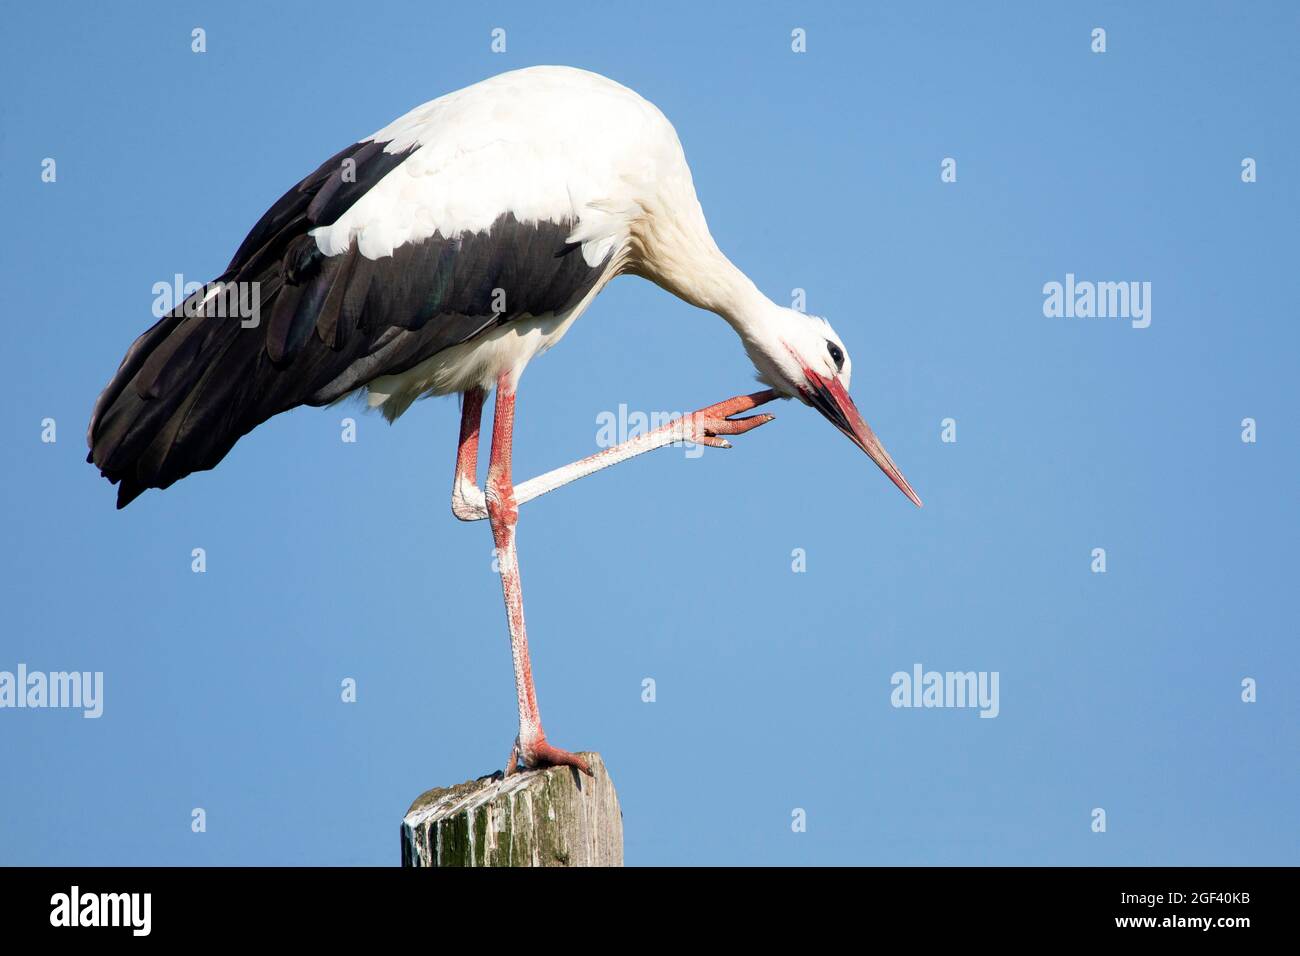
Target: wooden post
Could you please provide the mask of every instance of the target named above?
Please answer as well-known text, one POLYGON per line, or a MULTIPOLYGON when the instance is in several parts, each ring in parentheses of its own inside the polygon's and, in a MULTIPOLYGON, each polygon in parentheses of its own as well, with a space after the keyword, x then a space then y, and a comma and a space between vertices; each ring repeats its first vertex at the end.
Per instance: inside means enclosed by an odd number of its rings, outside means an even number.
POLYGON ((595 777, 590 778, 567 766, 530 771, 503 778, 498 774, 457 785, 427 791, 414 801, 401 824, 402 866, 419 867, 514 866, 623 866, 622 817, 614 787, 599 754, 583 753, 595 777))

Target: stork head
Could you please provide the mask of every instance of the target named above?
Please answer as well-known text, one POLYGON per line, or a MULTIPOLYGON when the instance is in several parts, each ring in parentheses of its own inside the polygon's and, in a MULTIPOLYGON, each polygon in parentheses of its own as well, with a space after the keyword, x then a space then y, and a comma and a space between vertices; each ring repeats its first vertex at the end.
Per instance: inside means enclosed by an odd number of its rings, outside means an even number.
POLYGON ((791 309, 773 305, 761 321, 748 323, 741 333, 747 352, 756 367, 760 381, 784 395, 797 399, 814 408, 871 458, 904 494, 919 507, 922 502, 857 409, 849 394, 852 363, 844 343, 826 320, 791 309))

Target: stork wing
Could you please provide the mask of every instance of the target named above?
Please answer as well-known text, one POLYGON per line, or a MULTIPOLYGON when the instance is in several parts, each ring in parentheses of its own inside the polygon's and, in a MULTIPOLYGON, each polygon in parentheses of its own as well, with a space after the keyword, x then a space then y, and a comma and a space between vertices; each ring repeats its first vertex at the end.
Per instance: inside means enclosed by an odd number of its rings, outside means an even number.
POLYGON ((272 206, 244 240, 225 272, 138 338, 96 404, 88 432, 91 460, 118 489, 119 509, 150 487, 164 488, 190 473, 215 467, 240 437, 272 416, 297 406, 327 404, 381 375, 400 373, 439 352, 522 315, 541 315, 565 310, 586 296, 604 273, 609 242, 569 243, 578 216, 561 180, 542 174, 525 201, 518 199, 520 150, 489 141, 467 155, 465 145, 371 139, 337 153, 272 206))

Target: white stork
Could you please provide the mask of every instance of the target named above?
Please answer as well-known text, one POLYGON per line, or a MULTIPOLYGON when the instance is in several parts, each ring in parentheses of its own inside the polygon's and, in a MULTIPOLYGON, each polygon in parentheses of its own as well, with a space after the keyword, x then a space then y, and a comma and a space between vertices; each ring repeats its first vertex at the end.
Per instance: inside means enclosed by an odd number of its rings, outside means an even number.
POLYGON ((89 459, 118 489, 119 509, 149 488, 164 488, 192 472, 213 468, 241 436, 276 414, 301 405, 324 406, 361 391, 391 422, 421 396, 463 393, 463 410, 451 506, 457 519, 489 521, 498 553, 518 694, 519 730, 505 771, 564 764, 589 772, 583 759, 546 742, 530 670, 515 540, 519 505, 577 478, 670 443, 688 441, 728 448, 725 436, 748 432, 773 416, 732 417, 778 398, 795 398, 817 409, 869 456, 915 504, 919 499, 848 397, 852 361, 828 322, 772 303, 720 250, 710 235, 676 131, 660 111, 638 94, 600 75, 566 67, 537 67, 506 73, 430 101, 331 158, 276 202, 245 238, 225 272, 137 338, 96 404, 88 431, 89 459), (606 283, 622 273, 645 277, 692 305, 717 313, 735 329, 767 390, 721 402, 626 443, 517 485, 512 477, 511 450, 517 387, 528 361, 558 342, 606 283), (491 455, 484 490, 477 485, 478 436, 485 395, 496 387, 491 455), (238 295, 257 305, 255 323, 212 307, 238 295))

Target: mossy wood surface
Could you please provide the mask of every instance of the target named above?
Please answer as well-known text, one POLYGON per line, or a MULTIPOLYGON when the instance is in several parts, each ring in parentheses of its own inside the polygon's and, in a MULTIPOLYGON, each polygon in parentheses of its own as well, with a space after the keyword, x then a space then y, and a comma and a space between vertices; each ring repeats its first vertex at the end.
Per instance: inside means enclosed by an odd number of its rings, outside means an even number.
POLYGON ((568 767, 531 771, 505 778, 487 777, 455 786, 429 790, 414 801, 401 824, 402 865, 419 867, 506 866, 621 866, 623 862, 622 818, 615 790, 599 754, 585 753, 595 778, 589 778, 568 767))

